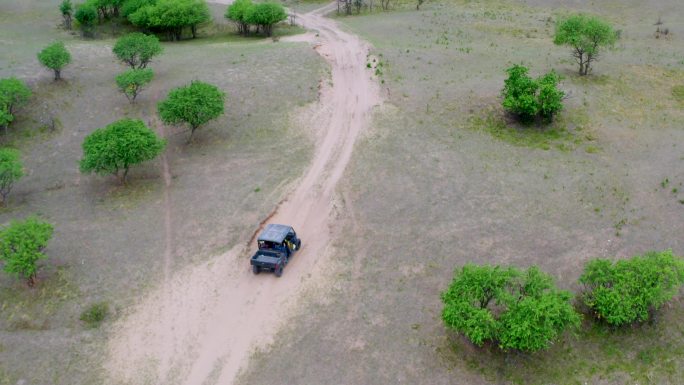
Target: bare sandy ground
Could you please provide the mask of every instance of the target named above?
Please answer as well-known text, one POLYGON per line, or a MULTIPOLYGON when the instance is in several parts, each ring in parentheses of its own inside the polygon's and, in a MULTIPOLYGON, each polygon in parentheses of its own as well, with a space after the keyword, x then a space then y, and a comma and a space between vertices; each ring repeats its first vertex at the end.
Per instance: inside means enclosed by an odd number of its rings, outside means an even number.
MULTIPOLYGON (((284 223, 293 225, 303 240, 303 247, 294 257, 280 279, 268 274, 253 276, 248 263, 248 256, 255 247, 246 239, 231 250, 199 266, 193 266, 175 274, 168 273, 163 284, 146 297, 115 325, 108 349, 107 368, 111 383, 142 384, 200 384, 207 383, 230 384, 255 348, 270 342, 279 329, 298 295, 312 280, 308 278, 325 263, 325 254, 331 237, 330 228, 335 188, 350 160, 355 142, 360 132, 368 125, 372 109, 381 102, 378 88, 366 66, 368 45, 355 36, 341 31, 334 21, 322 17, 335 6, 331 5, 298 17, 300 24, 317 33, 306 35, 319 53, 329 62, 332 72, 332 85, 323 87, 319 103, 307 110, 304 120, 316 137, 316 149, 310 167, 284 202, 279 205, 265 223, 284 223)), ((173 236, 171 229, 166 229, 166 237, 173 236)))

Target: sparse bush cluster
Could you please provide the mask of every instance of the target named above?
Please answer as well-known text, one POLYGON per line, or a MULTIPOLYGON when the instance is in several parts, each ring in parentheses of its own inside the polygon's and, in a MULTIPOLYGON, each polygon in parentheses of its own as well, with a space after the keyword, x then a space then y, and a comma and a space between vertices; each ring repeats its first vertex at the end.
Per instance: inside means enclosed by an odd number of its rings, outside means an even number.
POLYGON ((528 74, 528 68, 521 65, 515 65, 507 70, 508 77, 505 81, 502 93, 503 99, 503 106, 505 110, 517 116, 524 122, 529 122, 538 117, 542 118, 546 122, 550 122, 555 114, 561 111, 563 107, 562 101, 565 94, 562 90, 558 89, 559 75, 552 71, 536 79, 531 78, 528 74))
POLYGON ((239 33, 246 35, 250 34, 253 26, 257 34, 261 32, 267 36, 271 36, 273 31, 273 25, 286 19, 287 15, 282 5, 272 2, 258 3, 254 3, 250 0, 237 0, 226 9, 225 17, 236 23, 239 33))
MULTIPOLYGON (((441 296, 443 303, 442 319, 447 327, 463 335, 476 345, 481 346, 487 342, 494 343, 503 350, 535 351, 549 347, 562 333, 565 329, 580 326, 580 316, 570 303, 572 296, 569 292, 556 289, 551 278, 534 266, 525 271, 510 267, 468 264, 456 271, 449 287, 441 296)), ((650 252, 645 255, 615 262, 604 259, 595 259, 588 262, 579 281, 585 289, 580 296, 581 301, 599 321, 614 326, 621 326, 648 320, 659 308, 674 297, 684 283, 684 260, 668 250, 661 252, 650 252)))
POLYGON ((451 285, 442 295, 442 299, 445 304, 442 317, 447 326, 462 333, 476 345, 481 346, 486 342, 494 342, 503 350, 513 349, 525 351, 534 351, 546 348, 568 327, 577 327, 580 322, 580 317, 574 310, 570 302, 572 295, 568 292, 555 288, 552 278, 535 267, 522 271, 511 267, 507 268, 496 266, 479 266, 468 264, 456 273, 451 285))
MULTIPOLYGON (((181 40, 185 31, 189 31, 193 39, 197 34, 197 27, 210 21, 211 17, 208 6, 205 0, 89 0, 76 6, 74 17, 78 22, 84 36, 91 36, 94 26, 107 20, 121 17, 145 31, 166 34, 171 41, 181 40)), ((64 20, 65 28, 71 28, 71 15, 73 7, 69 0, 64 0, 60 7, 64 20)))
POLYGON ((662 252, 652 252, 626 260, 612 261, 605 259, 596 259, 591 261, 586 265, 584 273, 580 278, 580 282, 585 288, 582 298, 583 302, 590 308, 597 318, 615 326, 619 326, 648 320, 655 311, 676 295, 680 287, 684 282, 684 261, 674 256, 670 250, 662 252))

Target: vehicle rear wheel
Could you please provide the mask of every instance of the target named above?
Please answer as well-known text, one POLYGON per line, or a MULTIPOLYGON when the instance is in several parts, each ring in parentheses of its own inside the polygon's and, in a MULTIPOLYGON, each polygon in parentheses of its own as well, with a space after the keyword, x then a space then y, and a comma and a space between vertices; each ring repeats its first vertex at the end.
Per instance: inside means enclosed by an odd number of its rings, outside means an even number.
POLYGON ((257 266, 256 265, 252 265, 252 270, 254 274, 259 274, 260 272, 260 268, 257 266))
POLYGON ((283 267, 281 264, 275 271, 275 273, 274 271, 276 277, 281 277, 283 272, 283 267))

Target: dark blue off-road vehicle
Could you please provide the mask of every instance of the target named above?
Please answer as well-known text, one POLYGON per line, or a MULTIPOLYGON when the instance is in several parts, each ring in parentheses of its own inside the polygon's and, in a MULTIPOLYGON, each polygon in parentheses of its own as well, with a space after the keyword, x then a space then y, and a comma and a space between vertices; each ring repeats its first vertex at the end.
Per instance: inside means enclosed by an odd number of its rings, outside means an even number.
POLYGON ((291 226, 276 224, 268 224, 257 238, 258 248, 257 252, 252 256, 250 262, 254 274, 257 274, 264 270, 273 271, 277 277, 281 276, 284 268, 295 251, 299 250, 301 246, 301 239, 298 238, 294 230, 291 226))

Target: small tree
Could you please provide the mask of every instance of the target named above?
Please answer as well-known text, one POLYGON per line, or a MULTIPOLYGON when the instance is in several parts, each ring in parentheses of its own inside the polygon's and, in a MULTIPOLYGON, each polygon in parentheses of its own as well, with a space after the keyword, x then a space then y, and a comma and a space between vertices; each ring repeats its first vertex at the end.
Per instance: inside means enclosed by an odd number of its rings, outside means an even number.
POLYGON ((74 15, 75 18, 78 22, 81 28, 82 34, 84 36, 91 36, 93 28, 98 21, 98 12, 96 8, 89 3, 85 3, 78 6, 74 15))
POLYGON ((127 174, 131 166, 153 159, 163 151, 166 145, 166 141, 160 138, 140 120, 122 119, 103 128, 96 130, 85 138, 83 144, 83 157, 80 162, 80 170, 84 173, 112 174, 118 178, 122 184, 126 183, 127 174))
POLYGON ((468 264, 456 273, 450 286, 441 296, 444 304, 442 318, 447 327, 463 334, 475 344, 481 346, 488 341, 495 342, 503 350, 513 349, 524 351, 535 351, 546 348, 556 340, 566 328, 579 326, 580 318, 570 303, 571 293, 556 289, 550 276, 533 267, 525 271, 520 271, 514 268, 502 268, 498 266, 479 266, 468 264))
POLYGON ((61 14, 63 18, 64 27, 70 30, 71 28, 71 23, 73 10, 73 6, 72 5, 71 0, 63 0, 59 7, 61 14))
POLYGON ((31 91, 24 82, 14 77, 0 79, 0 123, 4 128, 6 135, 8 126, 14 119, 14 114, 18 108, 26 104, 32 95, 31 91))
POLYGON ((153 35, 147 35, 138 32, 134 32, 126 35, 118 39, 113 48, 114 53, 118 59, 127 64, 133 69, 138 68, 138 69, 145 68, 149 63, 153 57, 159 55, 163 50, 157 37, 153 35))
POLYGON ((215 86, 198 81, 193 81, 190 85, 177 88, 171 91, 166 99, 162 101, 158 104, 158 111, 163 122, 167 124, 178 124, 185 123, 189 125, 191 129, 191 133, 187 141, 190 142, 196 129, 207 122, 220 116, 224 113, 225 94, 215 86))
POLYGON ((273 25, 287 18, 287 14, 281 4, 268 2, 266 3, 262 3, 256 4, 249 8, 246 15, 246 20, 249 24, 258 25, 267 37, 272 35, 273 25))
POLYGON ((562 100, 566 94, 557 87, 561 77, 553 71, 535 80, 528 75, 529 69, 520 65, 515 65, 507 70, 508 76, 504 83, 504 87, 502 91, 503 100, 502 104, 505 110, 517 116, 524 122, 531 122, 535 117, 540 116, 547 122, 550 122, 555 114, 562 110, 562 100))
POLYGON ((151 82, 153 78, 153 73, 152 69, 132 69, 120 74, 116 76, 116 83, 119 88, 129 100, 132 104, 144 86, 151 82))
POLYGON ((680 258, 673 255, 672 250, 660 252, 650 252, 642 256, 636 256, 630 259, 614 262, 604 259, 594 259, 587 264, 580 280, 586 289, 583 298, 584 303, 593 311, 597 318, 604 320, 609 324, 619 326, 648 320, 651 314, 660 308, 663 304, 672 299, 684 282, 684 261, 680 258))
POLYGON ((60 80, 62 68, 71 62, 71 56, 69 52, 62 41, 57 41, 49 45, 40 52, 38 54, 38 59, 42 65, 54 71, 54 80, 60 80))
POLYGON ((20 153, 18 150, 9 148, 0 148, 0 196, 2 199, 2 205, 6 205, 8 196, 15 182, 23 176, 23 167, 20 158, 20 153))
POLYGON ((12 221, 8 227, 0 231, 0 259, 4 264, 4 269, 8 274, 25 279, 29 287, 34 286, 36 276, 38 269, 38 261, 47 258, 43 251, 51 237, 53 232, 53 226, 34 217, 30 217, 24 221, 12 221))
POLYGON ((560 21, 556 24, 556 30, 554 39, 554 43, 558 45, 566 45, 572 47, 572 53, 579 65, 579 75, 587 75, 591 70, 591 63, 599 58, 599 51, 601 47, 611 47, 617 41, 617 34, 611 25, 598 17, 582 14, 577 14, 560 21))
POLYGON ((238 30, 239 34, 249 34, 249 24, 246 17, 250 9, 254 6, 251 0, 236 0, 226 9, 225 16, 228 19, 236 23, 238 30))

